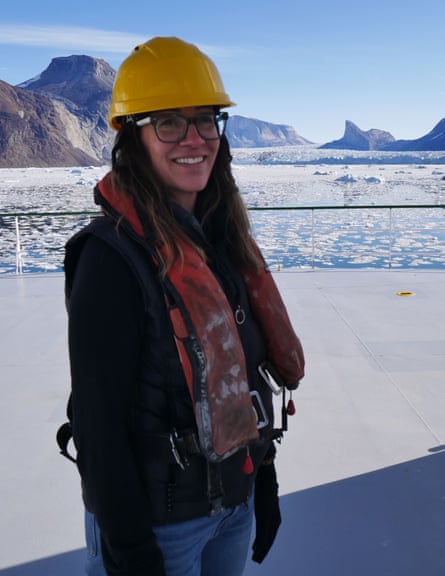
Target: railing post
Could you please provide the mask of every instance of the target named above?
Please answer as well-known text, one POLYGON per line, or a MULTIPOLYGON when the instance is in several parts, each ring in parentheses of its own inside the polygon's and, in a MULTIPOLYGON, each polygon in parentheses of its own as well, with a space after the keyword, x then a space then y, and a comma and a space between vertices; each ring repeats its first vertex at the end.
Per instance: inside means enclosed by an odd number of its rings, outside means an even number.
POLYGON ((311 209, 311 224, 312 228, 311 233, 311 241, 312 239, 311 245, 312 243, 311 249, 312 269, 316 268, 315 267, 315 237, 314 239, 315 234, 314 213, 315 212, 313 206, 311 209))
POLYGON ((16 239, 16 274, 22 274, 23 272, 23 263, 21 247, 20 240, 19 219, 18 216, 15 217, 16 239))
POLYGON ((393 243, 392 230, 393 232, 392 223, 392 207, 389 207, 389 268, 391 271, 392 267, 392 247, 393 243))

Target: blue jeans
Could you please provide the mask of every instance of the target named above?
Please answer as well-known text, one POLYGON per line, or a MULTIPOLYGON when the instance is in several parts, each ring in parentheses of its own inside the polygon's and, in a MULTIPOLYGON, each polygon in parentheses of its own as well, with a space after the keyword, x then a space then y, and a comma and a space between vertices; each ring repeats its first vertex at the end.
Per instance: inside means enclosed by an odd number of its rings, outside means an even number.
MULTIPOLYGON (((242 576, 247 559, 253 518, 253 498, 249 502, 233 508, 228 509, 213 517, 202 517, 188 521, 153 528, 159 546, 164 556, 165 576, 242 576)), ((86 570, 87 576, 107 576, 103 565, 100 546, 100 535, 98 526, 93 515, 86 511, 85 522, 88 555, 86 570)))

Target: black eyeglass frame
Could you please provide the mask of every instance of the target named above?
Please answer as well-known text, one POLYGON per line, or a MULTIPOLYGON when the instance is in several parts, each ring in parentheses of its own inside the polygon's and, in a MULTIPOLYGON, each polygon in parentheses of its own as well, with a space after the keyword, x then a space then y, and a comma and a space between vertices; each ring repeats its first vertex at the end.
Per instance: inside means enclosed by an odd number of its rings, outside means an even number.
POLYGON ((138 119, 135 119, 135 123, 138 127, 142 127, 151 124, 155 131, 157 138, 164 143, 177 143, 186 138, 190 124, 194 125, 200 137, 204 140, 208 141, 220 139, 224 134, 229 116, 227 112, 223 111, 217 111, 219 112, 197 114, 195 117, 188 117, 181 114, 172 112, 171 114, 150 114, 138 119), (158 132, 157 123, 168 115, 178 117, 185 120, 184 131, 180 137, 171 140, 169 139, 161 138, 158 132), (213 116, 215 126, 217 129, 217 135, 213 137, 204 136, 200 131, 197 121, 201 116, 213 116))

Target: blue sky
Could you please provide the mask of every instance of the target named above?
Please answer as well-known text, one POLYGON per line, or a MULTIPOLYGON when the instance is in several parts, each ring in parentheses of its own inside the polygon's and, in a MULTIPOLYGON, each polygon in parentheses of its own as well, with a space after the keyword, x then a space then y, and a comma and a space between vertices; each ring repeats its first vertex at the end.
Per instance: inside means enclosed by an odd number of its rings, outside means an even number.
POLYGON ((413 139, 426 134, 445 116, 445 0, 427 0, 415 3, 399 0, 375 0, 369 3, 352 0, 230 0, 220 3, 203 0, 156 0, 133 0, 114 2, 99 0, 76 0, 70 4, 57 0, 14 0, 3 3, 0 24, 0 79, 15 85, 46 69, 53 57, 75 54, 86 54, 104 59, 116 69, 136 44, 153 36, 178 36, 197 45, 211 56, 219 68, 227 91, 237 105, 230 112, 271 122, 292 125, 301 136, 316 142, 326 142, 343 136, 345 120, 350 120, 364 130, 375 128, 389 131, 397 138, 413 139))

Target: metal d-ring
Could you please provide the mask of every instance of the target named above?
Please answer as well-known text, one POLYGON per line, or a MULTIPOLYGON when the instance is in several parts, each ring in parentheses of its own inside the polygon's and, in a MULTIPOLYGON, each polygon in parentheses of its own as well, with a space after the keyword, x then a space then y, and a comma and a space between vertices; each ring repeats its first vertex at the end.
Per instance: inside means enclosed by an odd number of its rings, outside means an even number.
POLYGON ((240 325, 244 324, 246 317, 245 311, 242 309, 240 305, 238 305, 238 307, 235 311, 235 320, 238 325, 240 325))

